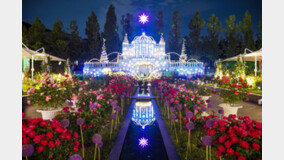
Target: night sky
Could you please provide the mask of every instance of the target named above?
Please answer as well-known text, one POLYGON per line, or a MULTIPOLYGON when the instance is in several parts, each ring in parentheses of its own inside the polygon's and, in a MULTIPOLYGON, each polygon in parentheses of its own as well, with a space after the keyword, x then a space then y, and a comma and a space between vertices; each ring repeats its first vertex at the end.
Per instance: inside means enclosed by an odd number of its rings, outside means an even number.
MULTIPOLYGON (((254 34, 258 33, 259 31, 257 24, 261 20, 262 14, 262 0, 154 0, 81 0, 23 0, 23 11, 22 21, 32 24, 36 16, 38 16, 42 22, 48 29, 52 29, 52 25, 58 17, 63 22, 65 31, 71 20, 75 19, 79 28, 79 33, 81 37, 86 38, 85 33, 86 21, 92 10, 94 11, 98 18, 101 30, 102 32, 105 21, 106 11, 111 3, 115 6, 117 18, 117 23, 119 26, 119 35, 121 40, 121 27, 120 25, 121 15, 128 13, 132 14, 136 17, 142 12, 147 12, 150 16, 150 21, 153 21, 151 15, 155 14, 160 10, 162 10, 164 15, 164 30, 166 39, 169 32, 172 14, 176 10, 180 11, 180 15, 182 19, 181 33, 182 37, 189 34, 188 24, 197 10, 201 12, 201 19, 207 20, 213 12, 222 23, 222 26, 225 27, 225 20, 230 14, 235 14, 238 21, 242 20, 246 10, 248 10, 252 17, 253 28, 254 34)), ((203 33, 207 32, 204 28, 203 33)), ((151 33, 147 33, 145 34, 151 35, 151 33)))

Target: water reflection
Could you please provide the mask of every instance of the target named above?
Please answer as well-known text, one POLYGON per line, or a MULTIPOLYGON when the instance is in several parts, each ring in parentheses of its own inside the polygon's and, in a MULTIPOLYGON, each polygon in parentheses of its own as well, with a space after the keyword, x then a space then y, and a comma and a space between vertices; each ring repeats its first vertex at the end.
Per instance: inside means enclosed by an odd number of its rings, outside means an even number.
POLYGON ((139 91, 138 96, 150 96, 150 94, 147 88, 141 88, 139 91))
POLYGON ((132 117, 132 121, 137 125, 139 125, 143 128, 141 129, 146 129, 144 128, 148 125, 154 124, 153 123, 155 120, 155 116, 153 106, 151 101, 143 102, 139 102, 139 101, 135 103, 135 108, 134 106, 132 117))

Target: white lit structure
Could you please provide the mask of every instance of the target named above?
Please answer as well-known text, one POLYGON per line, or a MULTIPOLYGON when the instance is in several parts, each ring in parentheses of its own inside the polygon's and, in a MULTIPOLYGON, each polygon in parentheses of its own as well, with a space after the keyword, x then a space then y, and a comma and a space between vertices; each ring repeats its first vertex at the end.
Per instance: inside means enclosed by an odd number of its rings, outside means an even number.
MULTIPOLYGON (((111 72, 123 72, 127 74, 131 74, 135 76, 140 79, 145 79, 151 77, 155 77, 162 74, 164 72, 170 72, 175 71, 182 75, 197 75, 204 74, 204 68, 203 63, 196 60, 187 60, 187 57, 185 53, 185 45, 183 44, 182 52, 181 55, 173 52, 166 54, 165 49, 165 42, 162 33, 158 44, 151 36, 148 36, 143 32, 141 36, 136 36, 130 44, 127 38, 127 33, 125 36, 122 45, 122 53, 117 53, 117 57, 115 62, 108 62, 106 55, 104 46, 103 44, 103 49, 101 59, 93 62, 94 59, 88 62, 85 62, 83 72, 88 75, 93 75, 98 76, 106 73, 105 70, 111 70, 111 72), (170 57, 171 53, 176 54, 180 56, 180 61, 171 61, 170 57)), ((113 54, 112 52, 108 55, 113 54)))
POLYGON ((151 101, 147 101, 149 102, 136 102, 135 104, 135 108, 133 109, 132 120, 135 124, 141 126, 143 130, 145 127, 152 124, 155 120, 155 118, 153 106, 151 101))

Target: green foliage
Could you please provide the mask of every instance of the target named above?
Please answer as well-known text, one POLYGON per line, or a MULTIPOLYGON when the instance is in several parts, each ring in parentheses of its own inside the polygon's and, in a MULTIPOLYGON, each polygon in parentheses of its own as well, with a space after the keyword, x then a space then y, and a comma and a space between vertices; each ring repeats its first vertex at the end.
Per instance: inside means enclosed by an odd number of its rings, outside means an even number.
POLYGON ((99 32, 100 28, 97 18, 97 17, 93 11, 91 12, 91 16, 89 16, 87 21, 86 24, 85 33, 88 38, 88 49, 90 53, 90 55, 86 57, 91 58, 99 58, 100 56, 100 52, 101 50, 100 45, 101 47, 101 42, 102 40, 99 32))
POLYGON ((194 15, 193 19, 191 19, 190 24, 189 22, 188 27, 190 31, 187 42, 189 47, 190 52, 191 50, 191 55, 189 56, 188 54, 188 57, 193 58, 198 58, 201 51, 201 45, 200 37, 201 31, 205 24, 205 22, 202 18, 201 20, 200 12, 198 10, 194 15))
POLYGON ((128 13, 126 15, 122 15, 121 19, 120 23, 121 21, 122 31, 122 37, 126 36, 124 35, 127 34, 128 39, 130 42, 133 38, 133 35, 132 34, 134 29, 134 25, 133 20, 134 22, 134 16, 132 14, 128 13))
POLYGON ((155 31, 154 36, 153 36, 156 41, 159 41, 160 39, 161 34, 164 33, 164 28, 163 15, 163 11, 161 11, 163 10, 159 11, 155 20, 155 31))
POLYGON ((29 35, 29 43, 28 43, 31 48, 33 49, 37 49, 43 46, 39 46, 43 44, 44 44, 45 33, 46 27, 42 23, 38 17, 36 17, 36 18, 32 25, 29 29, 28 31, 29 35))
POLYGON ((181 32, 180 34, 181 26, 181 19, 179 15, 179 11, 174 11, 173 13, 172 22, 172 26, 170 30, 168 39, 166 47, 167 52, 175 52, 179 53, 180 51, 180 44, 181 32))
POLYGON ((248 49, 254 50, 256 49, 255 46, 253 38, 252 24, 251 20, 251 16, 249 12, 247 10, 243 19, 242 32, 243 30, 244 40, 244 47, 246 48, 250 48, 248 49))
MULTIPOLYGON (((103 36, 106 40, 106 49, 107 53, 115 52, 116 51, 120 51, 119 44, 120 46, 120 42, 119 37, 117 30, 118 28, 117 24, 117 20, 115 12, 115 7, 112 5, 110 5, 107 12, 105 25, 104 26, 103 36)), ((114 57, 110 57, 110 59, 114 59, 114 57)))

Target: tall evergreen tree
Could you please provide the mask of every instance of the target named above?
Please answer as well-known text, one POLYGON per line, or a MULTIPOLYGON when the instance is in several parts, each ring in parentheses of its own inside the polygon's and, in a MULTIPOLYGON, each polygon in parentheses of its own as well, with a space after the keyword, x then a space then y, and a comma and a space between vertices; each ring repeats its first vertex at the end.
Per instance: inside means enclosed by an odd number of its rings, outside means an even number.
POLYGON ((23 43, 27 46, 29 47, 28 33, 28 30, 26 26, 24 25, 22 25, 22 43, 23 43))
POLYGON ((85 33, 88 38, 88 43, 90 55, 89 54, 88 58, 95 58, 99 59, 100 55, 101 47, 101 37, 99 32, 100 28, 97 18, 97 17, 93 11, 92 10, 90 18, 89 16, 88 19, 86 23, 86 26, 85 33))
POLYGON ((78 28, 76 20, 72 20, 69 25, 68 31, 69 29, 70 33, 70 42, 68 46, 68 56, 72 62, 73 61, 76 60, 80 58, 80 40, 78 28))
POLYGON ((243 36, 244 40, 244 47, 249 49, 251 50, 255 50, 255 48, 253 36, 252 26, 251 17, 250 13, 247 10, 243 19, 243 22, 242 29, 244 37, 243 36))
POLYGON ((179 15, 179 11, 174 11, 173 13, 171 29, 170 30, 168 39, 166 47, 167 52, 175 52, 179 53, 180 51, 180 46, 181 32, 180 34, 181 26, 181 19, 179 15))
POLYGON ((31 27, 30 26, 28 33, 29 31, 30 43, 30 47, 33 49, 38 49, 44 45, 45 32, 46 28, 43 23, 42 23, 38 17, 36 17, 34 22, 33 23, 31 27))
POLYGON ((258 26, 260 31, 257 35, 257 41, 256 39, 255 46, 256 46, 255 49, 257 50, 261 48, 262 48, 262 24, 260 20, 258 23, 258 26))
POLYGON ((206 23, 207 27, 207 31, 208 35, 207 41, 206 50, 205 54, 211 61, 212 62, 217 59, 220 53, 220 50, 218 45, 219 43, 219 37, 221 33, 222 29, 222 25, 221 23, 215 15, 216 14, 212 14, 209 19, 208 19, 206 23))
POLYGON ((241 37, 241 27, 242 25, 240 21, 237 25, 236 20, 236 19, 235 15, 230 15, 228 19, 225 20, 226 24, 225 33, 225 38, 226 42, 224 44, 223 42, 224 53, 225 58, 234 56, 242 52, 243 51, 241 47, 240 49, 241 37))
POLYGON ((67 48, 69 43, 67 39, 65 31, 63 29, 63 24, 61 20, 58 19, 54 22, 51 34, 51 39, 50 37, 49 43, 52 48, 52 50, 53 54, 62 58, 68 58, 67 52, 67 48))
POLYGON ((192 58, 197 58, 201 56, 200 54, 201 52, 201 43, 200 38, 201 31, 205 23, 205 22, 200 16, 200 12, 198 11, 196 11, 193 18, 188 25, 188 27, 190 31, 187 42, 189 49, 191 53, 192 54, 187 56, 190 56, 192 58))
MULTIPOLYGON (((103 36, 106 40, 105 45, 106 43, 106 50, 108 54, 112 52, 119 51, 120 51, 120 47, 118 46, 122 45, 120 43, 118 32, 117 20, 115 12, 115 7, 112 5, 110 5, 107 12, 105 25, 104 26, 103 36)), ((111 60, 115 58, 115 54, 108 58, 111 60)))
POLYGON ((132 15, 128 13, 126 15, 122 15, 121 21, 122 31, 122 37, 126 36, 124 35, 127 34, 128 40, 131 41, 132 41, 133 35, 134 26, 133 22, 134 18, 133 15, 132 15))
POLYGON ((155 20, 155 30, 154 39, 157 41, 159 41, 162 33, 164 32, 164 28, 163 17, 163 11, 159 11, 155 20))

